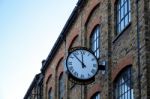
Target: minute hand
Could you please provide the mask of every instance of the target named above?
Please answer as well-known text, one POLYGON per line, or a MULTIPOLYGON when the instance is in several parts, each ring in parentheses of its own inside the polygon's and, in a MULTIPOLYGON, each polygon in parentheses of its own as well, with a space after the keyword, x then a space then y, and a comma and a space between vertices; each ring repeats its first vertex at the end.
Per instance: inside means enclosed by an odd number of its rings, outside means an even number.
POLYGON ((76 58, 82 65, 82 68, 85 68, 87 66, 74 54, 73 54, 76 58))

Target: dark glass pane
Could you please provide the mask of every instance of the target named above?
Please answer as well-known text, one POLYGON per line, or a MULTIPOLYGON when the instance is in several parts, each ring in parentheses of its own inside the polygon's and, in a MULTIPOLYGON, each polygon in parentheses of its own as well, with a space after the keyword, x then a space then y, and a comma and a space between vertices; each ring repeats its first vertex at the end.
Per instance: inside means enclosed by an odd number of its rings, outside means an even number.
POLYGON ((125 0, 120 0, 121 2, 121 7, 123 5, 124 1, 125 0))
POLYGON ((125 19, 125 26, 129 25, 128 24, 128 16, 126 16, 125 19))
POLYGON ((128 8, 127 5, 127 1, 124 5, 124 10, 125 16, 127 13, 128 8))
POLYGON ((121 11, 120 9, 121 15, 121 21, 123 19, 124 15, 124 7, 121 7, 121 11))
POLYGON ((124 28, 124 21, 122 19, 121 24, 120 28, 121 27, 120 31, 121 29, 121 32, 124 28))

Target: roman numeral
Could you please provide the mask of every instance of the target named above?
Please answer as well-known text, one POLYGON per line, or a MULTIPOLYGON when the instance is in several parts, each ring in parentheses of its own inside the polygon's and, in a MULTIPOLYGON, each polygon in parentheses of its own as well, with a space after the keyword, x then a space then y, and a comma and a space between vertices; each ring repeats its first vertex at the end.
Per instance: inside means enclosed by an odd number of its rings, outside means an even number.
POLYGON ((81 78, 84 78, 84 76, 85 75, 81 74, 81 78))
POLYGON ((72 53, 75 55, 79 55, 79 53, 77 52, 72 53))
POLYGON ((91 73, 95 74, 97 72, 95 71, 97 70, 93 69, 92 68, 91 73))
POLYGON ((96 67, 98 65, 94 64, 93 63, 93 67, 96 67))
POLYGON ((74 72, 74 75, 78 77, 78 73, 76 72, 74 72))
POLYGON ((68 62, 68 65, 72 65, 72 62, 68 62))
POLYGON ((82 55, 85 55, 86 52, 83 50, 81 51, 80 51, 82 55))
POLYGON ((71 54, 69 58, 73 59, 74 58, 71 54))
POLYGON ((74 70, 72 66, 68 68, 70 69, 69 70, 72 72, 74 72, 74 70))
POLYGON ((91 61, 94 61, 95 59, 96 58, 92 58, 91 61))
POLYGON ((88 77, 91 77, 90 73, 89 75, 88 73, 88 77))

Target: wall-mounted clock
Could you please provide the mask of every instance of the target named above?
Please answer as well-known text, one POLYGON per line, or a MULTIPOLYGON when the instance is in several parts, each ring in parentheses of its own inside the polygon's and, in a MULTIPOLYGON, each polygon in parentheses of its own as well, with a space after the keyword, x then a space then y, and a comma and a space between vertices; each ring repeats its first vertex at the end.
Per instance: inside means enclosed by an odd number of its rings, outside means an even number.
POLYGON ((96 74, 98 70, 98 64, 97 59, 93 53, 91 51, 84 48, 77 48, 69 52, 67 57, 66 62, 67 69, 70 75, 75 78, 79 80, 88 80, 93 78, 96 74))

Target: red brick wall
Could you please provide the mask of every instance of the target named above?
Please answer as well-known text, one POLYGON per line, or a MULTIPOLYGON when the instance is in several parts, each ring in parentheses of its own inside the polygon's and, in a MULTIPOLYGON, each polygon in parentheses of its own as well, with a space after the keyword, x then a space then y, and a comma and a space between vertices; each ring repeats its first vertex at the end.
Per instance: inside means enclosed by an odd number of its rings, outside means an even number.
POLYGON ((98 84, 94 84, 92 88, 90 88, 87 94, 87 99, 91 99, 91 98, 95 93, 100 92, 101 92, 101 86, 98 84))
POLYGON ((116 77, 117 77, 121 70, 122 70, 126 67, 133 64, 133 59, 132 55, 128 55, 124 57, 119 60, 118 59, 118 64, 116 66, 112 67, 112 72, 111 77, 112 75, 112 81, 114 81, 116 77))

